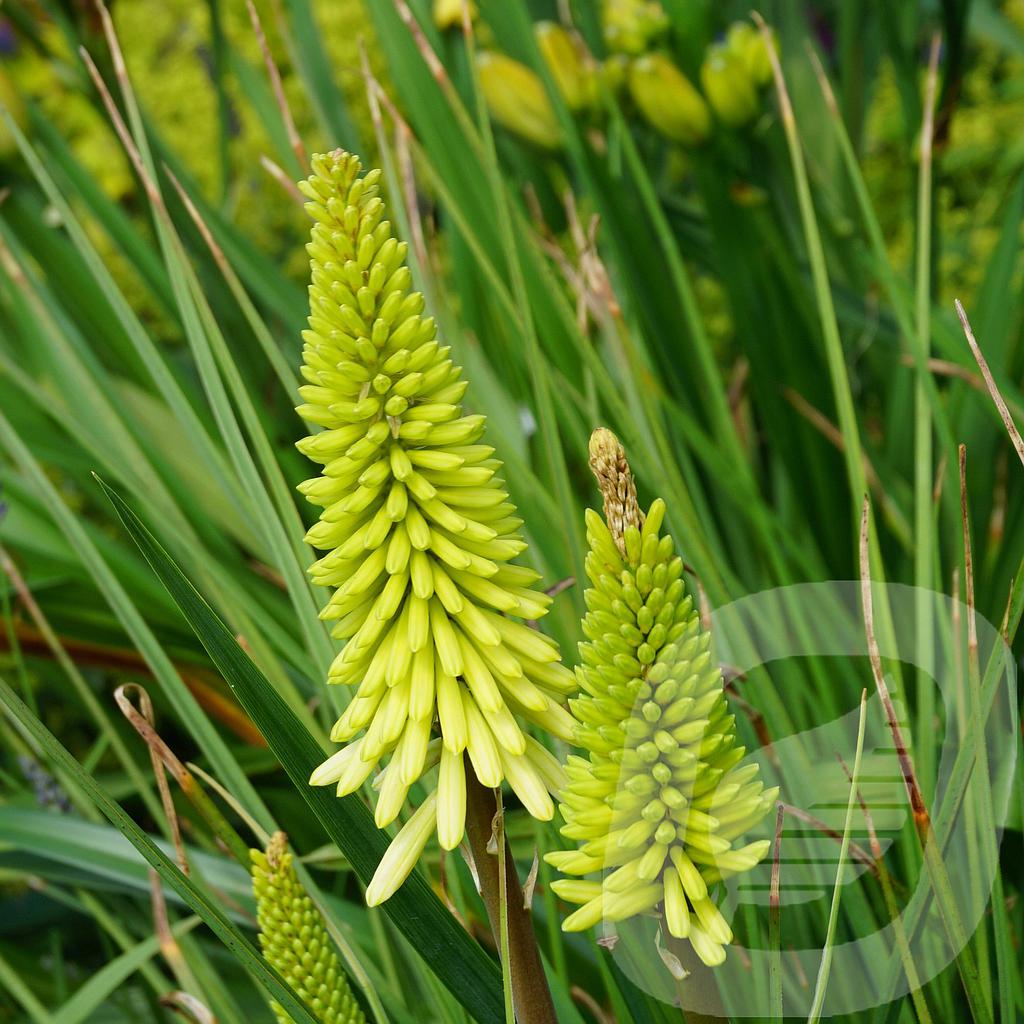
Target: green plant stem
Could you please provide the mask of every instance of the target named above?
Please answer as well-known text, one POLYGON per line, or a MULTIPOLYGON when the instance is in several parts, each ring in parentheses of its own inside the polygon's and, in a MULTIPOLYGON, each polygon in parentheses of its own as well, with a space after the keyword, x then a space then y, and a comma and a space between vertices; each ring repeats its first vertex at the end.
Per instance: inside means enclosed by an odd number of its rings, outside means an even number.
MULTIPOLYGON (((915 630, 919 665, 927 664, 934 644, 933 611, 931 595, 934 581, 932 560, 934 556, 933 443, 929 398, 927 389, 930 319, 932 220, 932 140, 937 79, 939 40, 937 35, 932 42, 921 131, 917 212, 917 237, 915 303, 915 341, 917 349, 917 365, 914 392, 914 516, 915 520, 914 579, 917 590, 915 604, 915 630)), ((932 795, 934 752, 932 722, 935 712, 935 694, 933 682, 924 671, 918 671, 917 714, 921 741, 917 746, 918 769, 926 794, 932 795)))
POLYGON ((502 950, 504 974, 508 981, 517 1020, 526 1024, 558 1024, 529 912, 525 909, 522 889, 504 830, 500 829, 500 840, 494 853, 488 850, 495 832, 495 818, 501 809, 495 793, 477 780, 470 761, 466 757, 465 766, 467 790, 466 833, 476 869, 480 892, 496 942, 502 950))
POLYGON ((809 1024, 815 1024, 820 1020, 829 978, 837 923, 842 881, 847 859, 854 804, 857 798, 857 789, 861 765, 866 723, 867 690, 863 689, 861 699, 856 750, 846 811, 843 833, 825 940, 811 1008, 807 1019, 809 1024))
POLYGON ((779 894, 780 860, 782 834, 784 821, 784 806, 780 803, 777 808, 770 888, 769 911, 769 999, 771 1019, 782 1021, 784 1004, 781 954, 781 906, 779 894))
POLYGON ((761 20, 761 28, 771 57, 781 117, 789 151, 803 228, 805 235, 813 285, 838 417, 855 520, 863 496, 867 491, 862 449, 843 348, 830 287, 824 251, 815 213, 801 144, 794 113, 771 34, 761 20))
POLYGON ((541 884, 544 898, 547 922, 549 953, 555 972, 568 989, 569 977, 565 951, 561 936, 556 897, 548 885, 554 876, 552 870, 545 860, 543 854, 549 849, 554 849, 547 837, 545 826, 541 822, 533 820, 534 839, 540 859, 539 864, 539 880, 541 884))

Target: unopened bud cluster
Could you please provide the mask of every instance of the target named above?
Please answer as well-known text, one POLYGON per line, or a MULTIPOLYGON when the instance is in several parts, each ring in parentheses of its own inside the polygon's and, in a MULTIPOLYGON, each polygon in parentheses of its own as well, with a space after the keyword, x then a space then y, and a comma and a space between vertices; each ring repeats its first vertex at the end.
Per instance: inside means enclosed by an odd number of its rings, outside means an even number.
MULTIPOLYGON (((601 87, 615 93, 625 91, 639 116, 665 138, 685 146, 699 145, 710 136, 715 120, 733 128, 748 124, 761 110, 760 89, 770 80, 771 70, 765 38, 748 22, 733 23, 721 41, 710 44, 701 65, 699 89, 677 65, 667 45, 670 20, 658 0, 605 0, 601 7, 601 25, 607 56, 601 63, 592 55, 579 34, 549 21, 534 25, 537 46, 556 91, 570 112, 592 121, 601 115, 601 87)), ((556 150, 563 144, 563 130, 542 78, 529 66, 491 49, 481 52, 478 67, 482 90, 496 122, 541 149, 556 150)), ((454 21, 435 8, 439 25, 450 27, 454 21)))
MULTIPOLYGON (((365 1016, 351 989, 326 929, 323 918, 297 876, 284 833, 278 832, 272 837, 266 851, 251 850, 251 861, 253 889, 256 900, 260 945, 265 958, 280 974, 317 1019, 325 1024, 365 1024, 365 1016)), ((280 1024, 291 1024, 291 1019, 275 1001, 272 1007, 280 1024)))
POLYGON ((737 743, 734 716, 729 713, 720 670, 711 657, 710 640, 682 580, 682 565, 669 536, 660 533, 666 508, 660 498, 652 504, 642 525, 626 524, 621 544, 597 512, 588 511, 587 606, 578 680, 583 694, 569 703, 577 722, 575 741, 589 756, 572 756, 565 769, 570 781, 560 796, 564 836, 580 843, 578 850, 552 852, 546 859, 565 874, 581 876, 603 873, 599 880, 560 879, 552 886, 563 899, 582 905, 563 923, 566 930, 583 930, 603 921, 616 922, 644 912, 660 913, 670 934, 690 941, 698 956, 709 965, 721 963, 732 935, 713 898, 712 887, 724 877, 750 869, 767 853, 767 840, 741 845, 741 837, 764 817, 778 794, 763 787, 756 764, 741 764, 746 750, 737 743))

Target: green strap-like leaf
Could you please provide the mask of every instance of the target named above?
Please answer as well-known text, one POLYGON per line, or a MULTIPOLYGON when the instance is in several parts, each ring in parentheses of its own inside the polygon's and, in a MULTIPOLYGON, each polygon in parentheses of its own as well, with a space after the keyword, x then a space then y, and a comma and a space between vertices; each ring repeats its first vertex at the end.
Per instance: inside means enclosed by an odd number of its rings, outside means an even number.
MULTIPOLYGON (((293 783, 364 884, 370 880, 387 846, 387 836, 376 828, 369 811, 357 796, 337 798, 330 790, 308 786, 309 773, 323 760, 323 752, 249 657, 239 647, 232 634, 123 500, 110 488, 100 481, 122 522, 204 646, 216 666, 285 769, 293 783)), ((448 989, 481 1024, 499 1024, 504 1018, 500 972, 495 965, 449 914, 421 876, 414 874, 383 907, 400 931, 448 989)))

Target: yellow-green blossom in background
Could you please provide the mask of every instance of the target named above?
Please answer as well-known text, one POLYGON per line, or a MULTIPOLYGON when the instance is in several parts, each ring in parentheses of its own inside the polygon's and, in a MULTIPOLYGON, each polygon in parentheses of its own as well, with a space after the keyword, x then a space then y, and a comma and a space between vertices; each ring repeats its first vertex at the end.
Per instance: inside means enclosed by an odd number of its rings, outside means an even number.
POLYGON ((540 21, 534 27, 535 37, 542 56, 551 74, 559 93, 571 111, 578 112, 591 107, 596 103, 598 82, 596 63, 579 36, 550 21, 540 21))
POLYGON ((662 6, 657 0, 604 0, 601 9, 602 29, 605 43, 610 51, 635 56, 644 53, 668 31, 669 19, 662 6))
POLYGON ((731 126, 739 126, 748 122, 757 115, 760 105, 756 85, 739 59, 723 44, 714 44, 708 48, 701 67, 700 78, 702 89, 717 117, 724 123, 731 126))
POLYGON ((490 113, 497 123, 535 145, 547 149, 557 149, 562 144, 562 133, 556 114, 542 80, 531 68, 496 51, 485 51, 478 54, 477 62, 480 85, 490 113))
POLYGON ((707 139, 711 126, 711 118, 707 104, 697 89, 665 54, 653 53, 639 58, 629 66, 629 85, 632 98, 645 120, 662 135, 671 140, 687 145, 697 144, 707 139))

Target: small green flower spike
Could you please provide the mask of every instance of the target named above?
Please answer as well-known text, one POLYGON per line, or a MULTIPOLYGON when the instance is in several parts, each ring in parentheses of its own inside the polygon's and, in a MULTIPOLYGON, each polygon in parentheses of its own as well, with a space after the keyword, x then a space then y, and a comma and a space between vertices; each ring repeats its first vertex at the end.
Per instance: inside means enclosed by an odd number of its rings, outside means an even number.
POLYGON ((681 559, 673 554, 672 538, 660 534, 666 507, 659 498, 643 516, 623 449, 610 430, 598 430, 591 439, 591 461, 604 495, 605 520, 592 510, 587 513, 589 551, 586 566, 590 582, 577 677, 584 694, 569 703, 577 722, 575 741, 589 756, 571 756, 566 767, 569 783, 560 795, 564 836, 580 842, 579 850, 550 852, 546 860, 564 873, 580 876, 604 872, 602 880, 560 879, 552 887, 565 900, 583 905, 562 924, 565 931, 583 930, 602 921, 617 922, 641 913, 659 913, 671 936, 689 940, 700 959, 712 966, 721 963, 733 934, 713 899, 712 886, 724 877, 751 869, 768 852, 768 840, 734 848, 734 843, 765 816, 777 797, 777 790, 764 790, 756 764, 741 765, 745 750, 737 744, 733 717, 728 712, 720 669, 712 660, 709 633, 702 629, 692 598, 685 593, 681 559))
MULTIPOLYGON (((256 900, 260 944, 265 958, 288 983, 317 1019, 326 1024, 365 1024, 365 1016, 350 987, 320 913, 303 887, 295 871, 285 834, 279 831, 272 838, 265 853, 258 850, 251 851, 253 889, 256 900)), ((280 1024, 291 1024, 291 1019, 275 1001, 272 1007, 280 1024)))

